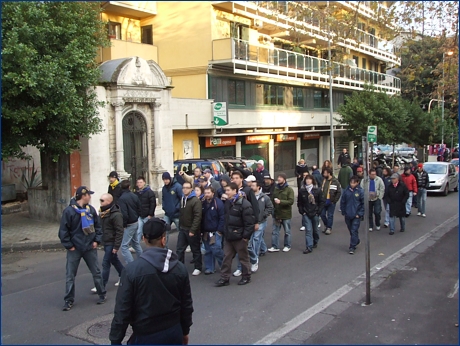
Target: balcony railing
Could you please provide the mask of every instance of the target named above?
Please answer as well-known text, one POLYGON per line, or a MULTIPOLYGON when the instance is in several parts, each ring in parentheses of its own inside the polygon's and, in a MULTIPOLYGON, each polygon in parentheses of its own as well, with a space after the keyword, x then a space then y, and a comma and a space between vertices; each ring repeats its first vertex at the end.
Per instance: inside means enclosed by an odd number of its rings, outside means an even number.
POLYGON ((153 60, 158 63, 158 48, 152 45, 115 39, 111 38, 111 46, 101 49, 97 58, 97 62, 104 62, 104 61, 117 59, 130 57, 134 55, 138 56, 146 60, 153 60))
MULTIPOLYGON (((271 77, 285 79, 291 79, 306 83, 328 85, 329 81, 328 60, 286 50, 259 45, 250 44, 249 42, 237 39, 227 39, 213 42, 214 64, 224 61, 228 61, 230 57, 224 58, 230 51, 225 45, 231 45, 231 61, 233 65, 234 73, 238 73, 250 75, 271 77)), ((334 86, 345 89, 362 90, 365 84, 373 84, 376 89, 393 94, 400 94, 401 83, 399 78, 389 75, 355 67, 337 62, 332 62, 332 81, 334 86)))

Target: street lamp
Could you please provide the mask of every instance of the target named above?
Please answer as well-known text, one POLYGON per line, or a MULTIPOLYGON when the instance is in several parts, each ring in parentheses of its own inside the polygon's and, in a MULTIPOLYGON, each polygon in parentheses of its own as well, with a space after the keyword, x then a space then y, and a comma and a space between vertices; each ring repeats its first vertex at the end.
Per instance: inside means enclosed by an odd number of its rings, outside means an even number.
MULTIPOLYGON (((444 94, 445 90, 444 69, 445 52, 443 52, 442 65, 442 144, 444 144, 444 94)), ((453 51, 451 51, 447 52, 448 57, 449 56, 453 55, 453 51)))
POLYGON ((334 138, 333 117, 333 106, 332 83, 332 66, 331 47, 331 43, 329 23, 330 18, 329 17, 330 14, 329 9, 329 1, 327 1, 327 5, 328 37, 328 54, 329 76, 329 98, 330 120, 330 158, 333 166, 335 160, 334 157, 334 138))

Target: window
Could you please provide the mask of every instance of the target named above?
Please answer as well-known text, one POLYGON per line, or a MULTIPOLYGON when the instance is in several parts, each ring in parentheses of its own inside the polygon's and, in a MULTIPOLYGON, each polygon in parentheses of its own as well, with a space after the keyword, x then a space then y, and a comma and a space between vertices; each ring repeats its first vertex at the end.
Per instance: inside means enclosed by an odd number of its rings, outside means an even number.
POLYGON ((329 108, 329 90, 314 90, 314 96, 313 94, 314 100, 314 108, 329 108))
POLYGON ((141 29, 141 43, 153 45, 153 30, 152 25, 147 25, 149 26, 142 26, 141 29))
POLYGON ((116 22, 109 22, 108 25, 108 32, 109 38, 122 39, 121 34, 121 24, 116 22))
POLYGON ((367 62, 366 58, 362 58, 362 69, 367 69, 367 62))
POLYGON ((353 59, 355 62, 356 63, 356 67, 360 66, 359 65, 359 60, 358 56, 353 55, 353 59))
POLYGON ((267 84, 256 84, 256 103, 260 105, 273 105, 284 106, 284 95, 285 87, 267 84), (261 98, 257 96, 259 90, 263 90, 263 94, 261 98))
POLYGON ((293 106, 296 107, 304 107, 304 102, 303 89, 301 88, 295 88, 294 86, 293 91, 293 106))
POLYGON ((245 82, 243 81, 229 80, 228 83, 228 98, 229 104, 244 105, 245 105, 245 82))

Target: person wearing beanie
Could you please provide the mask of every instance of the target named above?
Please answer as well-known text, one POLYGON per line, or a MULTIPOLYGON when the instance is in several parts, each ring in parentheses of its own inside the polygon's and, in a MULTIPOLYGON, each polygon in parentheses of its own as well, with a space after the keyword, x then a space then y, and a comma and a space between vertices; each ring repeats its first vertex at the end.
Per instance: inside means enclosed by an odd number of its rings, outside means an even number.
MULTIPOLYGON (((181 229, 180 228, 179 222, 180 202, 183 194, 181 185, 176 181, 178 180, 172 178, 169 172, 165 172, 162 174, 162 178, 164 185, 162 188, 162 208, 164 212, 164 219, 166 223, 170 226, 174 223, 177 230, 181 229)), ((166 248, 169 240, 169 229, 166 234, 166 248)))
POLYGON ((274 211, 274 220, 272 236, 272 245, 268 252, 280 252, 279 243, 279 237, 281 226, 283 226, 285 235, 284 236, 284 245, 283 252, 289 252, 291 248, 291 229, 292 207, 294 203, 294 192, 287 182, 287 175, 281 171, 278 175, 273 197, 274 211))
POLYGON ((304 159, 300 159, 298 163, 295 168, 295 174, 297 178, 297 186, 299 190, 302 186, 302 184, 304 177, 304 173, 309 173, 309 169, 307 165, 306 164, 304 159))
POLYGON ((220 179, 220 188, 216 190, 218 191, 216 193, 218 198, 220 199, 224 202, 227 198, 226 194, 225 193, 225 187, 229 185, 231 181, 230 177, 228 175, 224 174, 223 174, 220 179))
POLYGON ((409 197, 406 203, 406 217, 408 217, 411 215, 412 199, 417 196, 418 189, 416 180, 414 176, 411 171, 411 167, 406 167, 404 168, 404 172, 401 176, 401 179, 408 189, 409 193, 409 197))
POLYGON ((193 303, 188 273, 185 265, 178 260, 178 256, 166 247, 166 238, 169 228, 165 221, 157 218, 151 218, 143 225, 143 239, 146 249, 139 260, 129 263, 122 272, 121 283, 118 289, 114 311, 114 315, 111 325, 109 337, 112 345, 121 345, 129 325, 131 325, 133 332, 127 344, 142 345, 169 345, 188 344, 190 328, 192 324, 193 303))
POLYGON ((427 172, 423 168, 423 164, 419 163, 416 171, 414 175, 417 183, 417 187, 418 191, 417 196, 418 216, 426 217, 426 209, 427 189, 429 186, 429 176, 427 172))
POLYGON ((405 232, 406 210, 406 203, 409 196, 409 192, 405 184, 400 181, 401 176, 397 173, 393 173, 390 178, 391 178, 391 182, 386 188, 384 198, 385 202, 389 205, 390 217, 390 235, 394 235, 395 228, 396 218, 399 218, 401 227, 400 232, 405 232))
POLYGON ((268 196, 271 200, 273 204, 273 195, 275 187, 275 183, 274 179, 271 178, 270 174, 268 174, 264 176, 264 182, 262 185, 262 192, 268 196))
POLYGON ((255 177, 257 181, 263 182, 264 180, 264 176, 269 175, 269 172, 265 169, 263 160, 259 160, 258 162, 257 160, 257 167, 253 174, 255 177))
POLYGON ((115 171, 111 171, 108 177, 110 183, 108 189, 108 193, 112 195, 113 197, 114 204, 118 203, 118 199, 121 195, 121 187, 119 177, 117 172, 115 171))

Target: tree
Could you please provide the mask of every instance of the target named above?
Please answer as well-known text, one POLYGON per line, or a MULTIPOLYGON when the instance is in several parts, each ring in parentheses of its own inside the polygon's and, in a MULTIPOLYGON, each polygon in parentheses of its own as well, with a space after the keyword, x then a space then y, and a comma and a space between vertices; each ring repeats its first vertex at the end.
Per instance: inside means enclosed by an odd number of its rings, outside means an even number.
POLYGON ((98 84, 99 72, 95 58, 99 48, 109 45, 105 25, 100 19, 100 7, 98 2, 46 2, 2 2, 2 9, 2 124, 2 157, 25 157, 22 147, 29 145, 37 147, 41 152, 51 156, 55 162, 62 153, 69 153, 80 147, 79 136, 89 137, 101 130, 97 109, 99 104, 93 87, 98 84))

